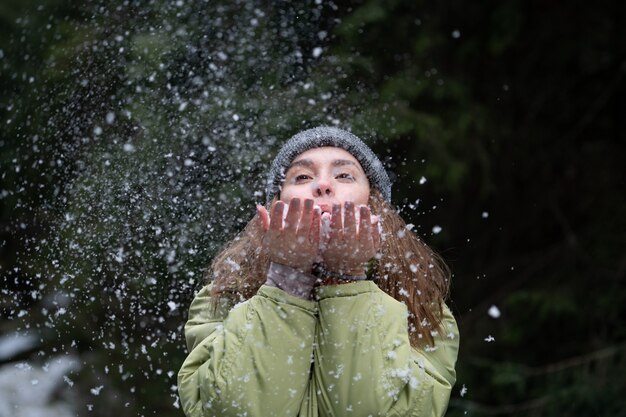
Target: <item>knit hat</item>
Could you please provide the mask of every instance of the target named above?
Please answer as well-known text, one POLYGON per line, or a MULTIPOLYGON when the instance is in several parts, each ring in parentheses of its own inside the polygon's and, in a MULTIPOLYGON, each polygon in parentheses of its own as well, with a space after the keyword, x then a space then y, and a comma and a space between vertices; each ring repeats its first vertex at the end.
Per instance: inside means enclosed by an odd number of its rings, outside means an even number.
POLYGON ((363 169, 371 185, 379 190, 386 201, 391 202, 391 182, 380 160, 363 141, 351 133, 335 127, 321 126, 300 132, 289 139, 282 147, 272 163, 267 177, 266 188, 266 201, 269 203, 275 195, 279 194, 281 185, 284 180, 286 172, 294 159, 303 152, 315 148, 326 146, 340 147, 355 157, 363 169))

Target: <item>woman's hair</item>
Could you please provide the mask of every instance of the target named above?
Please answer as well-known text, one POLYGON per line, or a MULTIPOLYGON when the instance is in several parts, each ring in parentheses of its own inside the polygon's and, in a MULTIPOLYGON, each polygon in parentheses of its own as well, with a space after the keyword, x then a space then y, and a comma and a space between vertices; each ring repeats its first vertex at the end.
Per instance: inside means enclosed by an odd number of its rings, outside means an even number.
MULTIPOLYGON (((382 229, 380 253, 370 264, 368 273, 382 290, 392 297, 406 305, 409 313, 408 320, 410 342, 413 347, 435 344, 433 337, 441 328, 441 322, 443 303, 448 294, 450 283, 450 272, 443 260, 426 245, 406 224, 396 211, 382 196, 378 190, 372 189, 370 194, 369 203, 372 213, 379 216, 382 229)), ((258 212, 240 234, 236 237, 216 256, 207 272, 207 280, 213 280, 211 294, 214 298, 229 297, 239 302, 251 298, 265 281, 269 263, 269 255, 262 250, 263 230, 258 212)))

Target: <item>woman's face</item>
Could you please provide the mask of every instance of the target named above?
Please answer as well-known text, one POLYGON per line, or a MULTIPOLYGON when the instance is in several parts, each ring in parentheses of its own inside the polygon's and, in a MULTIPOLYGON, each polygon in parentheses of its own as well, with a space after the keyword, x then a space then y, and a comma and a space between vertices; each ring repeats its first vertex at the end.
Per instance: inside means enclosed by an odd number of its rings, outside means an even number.
POLYGON ((356 205, 362 204, 367 205, 370 192, 369 182, 360 164, 350 153, 343 149, 335 147, 318 147, 304 152, 295 158, 287 171, 280 195, 280 199, 288 204, 292 198, 312 199, 321 207, 322 211, 331 212, 333 204, 342 204, 350 200, 356 205))

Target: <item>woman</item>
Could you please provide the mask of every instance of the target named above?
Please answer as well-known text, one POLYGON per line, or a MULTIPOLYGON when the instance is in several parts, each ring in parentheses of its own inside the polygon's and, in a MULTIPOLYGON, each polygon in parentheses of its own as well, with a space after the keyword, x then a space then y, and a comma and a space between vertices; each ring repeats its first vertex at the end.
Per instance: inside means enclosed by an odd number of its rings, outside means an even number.
POLYGON ((455 378, 454 367, 458 350, 458 328, 444 301, 449 287, 449 271, 436 255, 411 231, 390 204, 391 183, 380 161, 360 139, 348 132, 332 127, 319 127, 299 133, 286 142, 272 164, 267 181, 267 207, 257 206, 257 214, 211 265, 212 282, 201 290, 192 303, 185 332, 189 353, 178 375, 180 400, 187 416, 435 416, 444 415, 455 378))

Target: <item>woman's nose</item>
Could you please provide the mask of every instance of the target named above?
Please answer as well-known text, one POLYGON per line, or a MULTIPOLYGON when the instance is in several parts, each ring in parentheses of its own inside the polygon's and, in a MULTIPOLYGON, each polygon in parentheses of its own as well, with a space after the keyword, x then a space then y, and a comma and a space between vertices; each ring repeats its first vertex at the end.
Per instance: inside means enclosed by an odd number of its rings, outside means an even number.
POLYGON ((323 179, 314 183, 314 187, 313 192, 314 196, 317 197, 332 196, 333 194, 333 189, 332 184, 327 180, 323 179))

